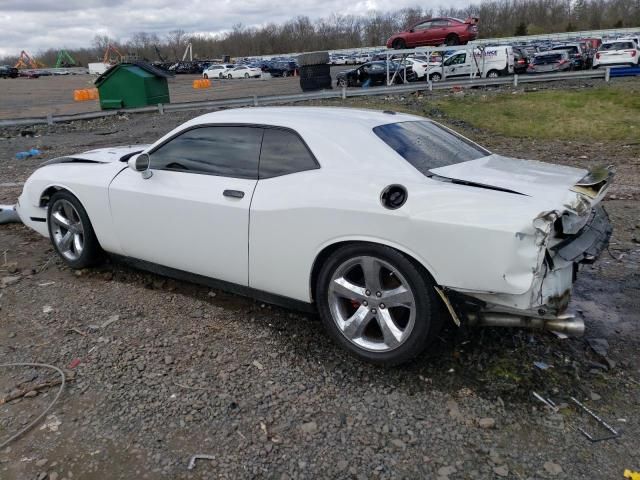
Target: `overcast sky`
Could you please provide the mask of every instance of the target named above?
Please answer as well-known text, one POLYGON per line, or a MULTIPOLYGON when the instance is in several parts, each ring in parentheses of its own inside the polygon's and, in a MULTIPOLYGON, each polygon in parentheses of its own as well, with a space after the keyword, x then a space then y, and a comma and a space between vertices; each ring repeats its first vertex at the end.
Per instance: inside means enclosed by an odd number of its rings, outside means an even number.
POLYGON ((385 11, 419 4, 424 8, 436 8, 440 5, 455 6, 467 4, 466 0, 396 0, 392 2, 379 0, 358 0, 354 1, 326 0, 195 0, 188 1, 169 0, 0 0, 0 57, 7 55, 18 55, 23 49, 32 54, 51 48, 90 47, 95 34, 106 35, 119 40, 127 40, 135 31, 155 32, 161 36, 172 30, 182 29, 188 32, 221 32, 229 29, 235 24, 241 23, 247 27, 272 22, 280 23, 299 15, 305 15, 314 19, 328 16, 332 13, 349 14, 364 14, 373 10, 385 11))

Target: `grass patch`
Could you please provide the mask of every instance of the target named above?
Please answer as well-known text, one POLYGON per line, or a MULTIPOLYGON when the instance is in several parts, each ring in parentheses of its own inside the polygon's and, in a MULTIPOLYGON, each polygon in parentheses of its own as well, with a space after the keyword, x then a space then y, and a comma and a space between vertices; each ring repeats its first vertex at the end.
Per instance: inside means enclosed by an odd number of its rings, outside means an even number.
POLYGON ((636 141, 640 135, 640 87, 627 83, 623 86, 610 86, 591 89, 542 91, 517 94, 508 93, 493 95, 474 94, 459 98, 447 97, 435 100, 433 104, 451 118, 464 121, 472 126, 487 132, 512 137, 547 139, 615 141, 636 141))

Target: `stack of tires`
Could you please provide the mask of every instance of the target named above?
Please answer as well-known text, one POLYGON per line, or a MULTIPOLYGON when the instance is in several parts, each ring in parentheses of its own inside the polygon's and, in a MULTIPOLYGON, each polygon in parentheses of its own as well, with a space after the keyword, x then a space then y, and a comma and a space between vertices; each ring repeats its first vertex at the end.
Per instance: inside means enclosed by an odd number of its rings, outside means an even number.
POLYGON ((300 84, 301 88, 304 92, 309 91, 313 91, 332 88, 332 82, 330 73, 329 56, 328 52, 313 52, 299 55, 297 61, 300 68, 300 84))

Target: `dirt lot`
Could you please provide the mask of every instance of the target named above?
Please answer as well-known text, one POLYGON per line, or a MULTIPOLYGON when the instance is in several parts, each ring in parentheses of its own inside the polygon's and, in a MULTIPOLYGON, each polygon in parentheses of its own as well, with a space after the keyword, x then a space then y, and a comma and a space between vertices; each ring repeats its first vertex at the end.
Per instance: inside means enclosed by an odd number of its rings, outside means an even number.
MULTIPOLYGON (((37 361, 65 367, 74 377, 46 421, 0 452, 1 479, 206 478, 546 478, 589 479, 622 478, 624 469, 640 470, 640 358, 640 296, 640 148, 636 145, 558 140, 540 141, 491 135, 434 111, 430 113, 499 153, 585 167, 597 163, 617 164, 619 173, 606 204, 615 228, 610 251, 580 273, 572 306, 586 321, 588 337, 562 340, 551 334, 499 329, 459 331, 450 325, 430 352, 407 366, 385 370, 355 361, 327 339, 316 318, 203 287, 169 280, 110 261, 100 268, 74 272, 63 266, 45 239, 17 224, 0 226, 0 277, 14 277, 0 292, 0 358, 2 362, 37 361), (570 402, 575 395, 622 433, 618 439, 592 444, 575 428, 605 434, 570 402), (534 391, 553 400, 560 408, 556 414, 531 397, 534 391), (188 457, 198 452, 215 456, 187 470, 188 457), (543 362, 551 368, 537 368, 533 362, 543 362)), ((61 125, 0 131, 0 203, 14 203, 23 182, 42 159, 15 161, 14 152, 38 146, 50 157, 97 147, 151 141, 199 112, 143 115, 61 125)), ((0 405, 0 443, 36 417, 56 393, 53 387, 37 395, 0 405)), ((0 369, 0 399, 19 387, 27 389, 55 376, 42 370, 0 369)), ((412 96, 375 101, 393 108, 430 112, 429 98, 412 96)), ((367 100, 356 100, 351 105, 370 106, 367 100)))
MULTIPOLYGON (((98 100, 91 101, 73 102, 73 91, 77 89, 94 88, 95 75, 67 75, 42 77, 35 79, 22 78, 10 79, 0 79, 0 119, 42 117, 48 114, 58 115, 100 111, 98 100)), ((218 80, 212 80, 212 87, 207 89, 193 89, 193 80, 202 77, 199 75, 178 75, 168 80, 171 102, 183 102, 240 98, 244 97, 301 93, 299 78, 290 77, 285 78, 218 80)), ((350 66, 331 67, 334 79, 338 71, 353 68, 350 66)))

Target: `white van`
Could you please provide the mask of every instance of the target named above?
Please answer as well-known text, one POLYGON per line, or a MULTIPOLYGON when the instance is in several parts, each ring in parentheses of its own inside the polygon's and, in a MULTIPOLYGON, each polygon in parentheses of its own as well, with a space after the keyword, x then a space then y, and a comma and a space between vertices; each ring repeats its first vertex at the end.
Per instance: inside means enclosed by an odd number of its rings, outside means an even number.
POLYGON ((502 75, 510 75, 514 73, 514 59, 513 48, 510 46, 496 46, 492 47, 475 48, 472 56, 470 50, 459 50, 444 59, 441 65, 429 68, 428 73, 428 78, 435 81, 464 77, 482 77, 495 78, 502 75))

